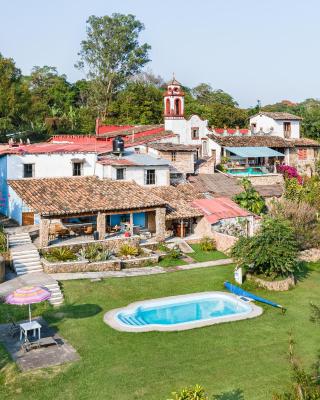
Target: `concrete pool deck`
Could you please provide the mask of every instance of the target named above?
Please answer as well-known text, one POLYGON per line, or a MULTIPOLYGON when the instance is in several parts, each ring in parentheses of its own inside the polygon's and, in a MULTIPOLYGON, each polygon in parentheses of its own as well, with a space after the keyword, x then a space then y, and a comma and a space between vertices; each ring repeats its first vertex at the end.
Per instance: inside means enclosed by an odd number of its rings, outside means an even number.
POLYGON ((263 313, 263 309, 252 302, 246 302, 240 299, 240 297, 230 293, 218 291, 214 291, 210 292, 203 292, 184 295, 173 296, 134 302, 124 307, 111 310, 105 313, 103 320, 109 326, 116 330, 126 332, 140 332, 159 331, 163 332, 168 331, 181 331, 209 326, 216 324, 236 321, 254 318, 259 316, 263 313), (118 314, 122 312, 132 312, 143 306, 151 308, 153 304, 156 308, 157 305, 163 306, 194 299, 196 302, 196 299, 214 298, 214 295, 222 298, 228 298, 241 304, 251 308, 251 312, 226 315, 221 317, 213 317, 209 319, 196 320, 168 325, 153 324, 139 325, 128 325, 119 321, 118 314))

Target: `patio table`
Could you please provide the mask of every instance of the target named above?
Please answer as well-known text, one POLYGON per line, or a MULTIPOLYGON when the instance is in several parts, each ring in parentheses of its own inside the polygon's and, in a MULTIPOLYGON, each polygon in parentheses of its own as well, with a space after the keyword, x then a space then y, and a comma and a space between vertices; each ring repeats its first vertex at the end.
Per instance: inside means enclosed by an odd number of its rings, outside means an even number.
POLYGON ((40 340, 40 335, 41 325, 36 321, 32 321, 30 322, 19 324, 20 328, 20 342, 23 334, 26 338, 29 330, 30 331, 33 330, 33 336, 36 336, 36 330, 38 330, 38 340, 40 340))

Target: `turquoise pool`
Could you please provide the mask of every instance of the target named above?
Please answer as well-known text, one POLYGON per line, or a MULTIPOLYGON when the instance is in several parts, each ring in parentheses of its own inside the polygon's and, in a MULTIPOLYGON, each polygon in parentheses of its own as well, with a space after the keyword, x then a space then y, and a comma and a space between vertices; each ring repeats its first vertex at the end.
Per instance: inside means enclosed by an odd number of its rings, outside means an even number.
POLYGON ((105 314, 105 322, 116 329, 126 331, 173 330, 178 330, 189 329, 221 322, 232 321, 240 319, 249 318, 256 315, 260 308, 233 295, 221 292, 207 292, 201 293, 158 299, 135 303, 119 310, 113 310, 105 314))
POLYGON ((265 175, 266 173, 262 171, 262 169, 258 167, 247 167, 249 168, 237 169, 228 169, 228 171, 227 172, 232 175, 238 176, 257 175, 265 175))

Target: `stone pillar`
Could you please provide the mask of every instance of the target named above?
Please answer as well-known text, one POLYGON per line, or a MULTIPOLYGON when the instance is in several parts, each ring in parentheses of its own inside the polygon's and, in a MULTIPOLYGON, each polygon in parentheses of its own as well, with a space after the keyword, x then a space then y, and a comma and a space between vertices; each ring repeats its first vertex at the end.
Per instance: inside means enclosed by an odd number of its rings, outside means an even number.
POLYGON ((163 208, 157 208, 156 211, 155 219, 156 227, 156 240, 161 241, 163 241, 165 238, 165 220, 166 210, 163 206, 163 208))
POLYGON ((48 219, 41 218, 40 221, 39 234, 39 238, 40 248, 42 248, 48 246, 49 242, 49 228, 50 220, 48 219))
POLYGON ((106 227, 106 214, 104 213, 99 212, 97 215, 97 230, 99 234, 99 239, 101 240, 105 239, 106 227))

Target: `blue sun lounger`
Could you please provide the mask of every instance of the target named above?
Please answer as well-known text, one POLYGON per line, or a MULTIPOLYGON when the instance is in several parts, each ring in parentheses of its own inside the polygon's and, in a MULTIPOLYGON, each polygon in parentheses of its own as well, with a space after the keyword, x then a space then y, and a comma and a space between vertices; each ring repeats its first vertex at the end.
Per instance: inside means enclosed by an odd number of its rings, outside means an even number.
POLYGON ((287 309, 276 303, 271 301, 255 295, 242 289, 239 287, 230 283, 231 282, 225 281, 224 284, 225 288, 235 295, 240 296, 243 300, 250 299, 278 308, 282 309, 284 313, 287 309))

